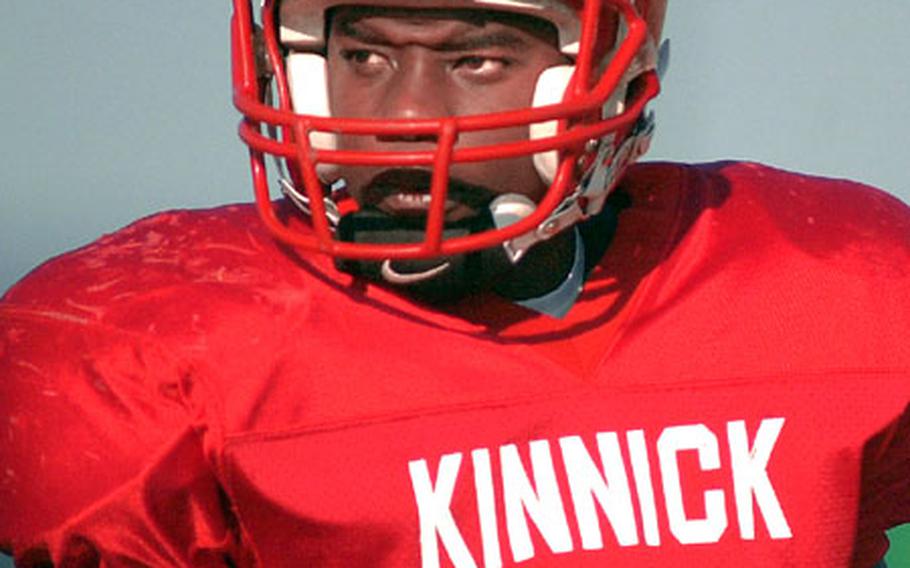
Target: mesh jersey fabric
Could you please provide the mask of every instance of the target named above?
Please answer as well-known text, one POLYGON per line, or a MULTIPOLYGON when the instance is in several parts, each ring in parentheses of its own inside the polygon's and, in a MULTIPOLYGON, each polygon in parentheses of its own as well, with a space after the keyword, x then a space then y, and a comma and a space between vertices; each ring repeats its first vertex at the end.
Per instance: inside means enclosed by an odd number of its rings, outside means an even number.
POLYGON ((628 201, 612 244, 567 317, 554 320, 489 295, 474 296, 445 310, 433 309, 335 271, 329 259, 299 255, 272 242, 248 205, 161 213, 45 264, 9 291, 0 304, 0 412, 5 439, 0 448, 0 545, 14 551, 20 564, 194 566, 584 566, 621 565, 870 566, 887 548, 882 530, 910 519, 910 212, 898 200, 859 184, 792 174, 751 163, 647 164, 634 167, 621 186, 628 201))

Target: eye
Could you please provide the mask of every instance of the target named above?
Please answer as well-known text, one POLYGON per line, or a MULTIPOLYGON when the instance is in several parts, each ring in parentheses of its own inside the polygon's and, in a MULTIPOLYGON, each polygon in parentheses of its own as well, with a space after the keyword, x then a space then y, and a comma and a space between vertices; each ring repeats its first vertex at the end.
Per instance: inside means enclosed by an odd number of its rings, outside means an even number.
POLYGON ((341 51, 340 56, 357 72, 364 75, 372 75, 391 67, 391 62, 388 57, 381 53, 367 49, 346 49, 341 51))
POLYGON ((500 57, 495 57, 479 55, 462 56, 454 62, 453 68, 458 72, 471 76, 472 78, 486 80, 493 80, 502 75, 511 64, 510 60, 500 57))

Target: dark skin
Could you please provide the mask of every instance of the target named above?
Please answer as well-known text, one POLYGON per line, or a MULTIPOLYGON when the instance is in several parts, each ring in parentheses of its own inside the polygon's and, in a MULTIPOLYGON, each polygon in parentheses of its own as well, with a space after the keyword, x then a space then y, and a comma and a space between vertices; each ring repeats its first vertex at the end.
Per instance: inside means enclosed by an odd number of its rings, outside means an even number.
MULTIPOLYGON (((327 52, 330 104, 334 117, 429 118, 490 113, 529 106, 539 74, 548 67, 568 63, 558 49, 555 29, 538 20, 501 13, 471 10, 407 9, 341 7, 333 11, 328 36, 327 52)), ((496 194, 519 193, 538 201, 547 188, 534 169, 530 155, 513 159, 453 165, 450 175, 470 186, 464 198, 456 190, 447 205, 447 219, 456 220, 472 214, 479 205, 478 193, 484 193, 486 202, 496 194)), ((427 209, 428 175, 384 175, 381 188, 369 185, 383 169, 348 166, 342 173, 354 198, 366 205, 371 205, 393 215, 423 215, 427 209)), ((435 148, 434 137, 379 137, 341 136, 339 142, 340 148, 366 150, 426 150, 435 148)), ((461 134, 458 146, 473 146, 527 139, 527 127, 461 134)))

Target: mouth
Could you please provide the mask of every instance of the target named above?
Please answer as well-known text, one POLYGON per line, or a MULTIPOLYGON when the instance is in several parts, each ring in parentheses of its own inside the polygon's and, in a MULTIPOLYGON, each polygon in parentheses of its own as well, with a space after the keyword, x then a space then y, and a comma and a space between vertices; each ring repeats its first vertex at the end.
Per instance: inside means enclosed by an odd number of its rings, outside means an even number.
MULTIPOLYGON (((422 217, 427 215, 432 201, 430 193, 432 174, 426 170, 404 169, 394 169, 382 172, 369 181, 360 193, 360 201, 362 206, 375 208, 390 215, 405 217, 422 217)), ((475 214, 493 199, 494 193, 489 189, 454 178, 450 178, 445 207, 445 217, 447 221, 456 221, 475 214)))

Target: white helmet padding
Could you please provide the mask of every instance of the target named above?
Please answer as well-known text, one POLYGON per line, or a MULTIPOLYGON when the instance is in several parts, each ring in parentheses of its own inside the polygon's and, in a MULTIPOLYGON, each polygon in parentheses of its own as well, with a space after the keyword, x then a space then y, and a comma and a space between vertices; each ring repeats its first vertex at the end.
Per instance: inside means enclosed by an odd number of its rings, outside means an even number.
MULTIPOLYGON (((331 117, 327 82, 327 66, 326 59, 322 56, 314 53, 300 52, 291 52, 285 59, 286 72, 292 105, 295 113, 324 117, 331 117)), ((322 132, 313 132, 310 136, 310 144, 317 149, 334 150, 337 146, 336 136, 332 133, 322 132)))
MULTIPOLYGON (((575 70, 575 66, 567 65, 562 65, 545 69, 538 78, 532 101, 532 107, 541 107, 561 102, 575 70)), ((549 185, 554 179, 558 165, 558 151, 553 151, 538 153, 533 156, 533 162, 537 172, 545 184, 549 185)), ((540 139, 554 136, 558 133, 558 120, 530 124, 529 135, 532 140, 540 139)))

